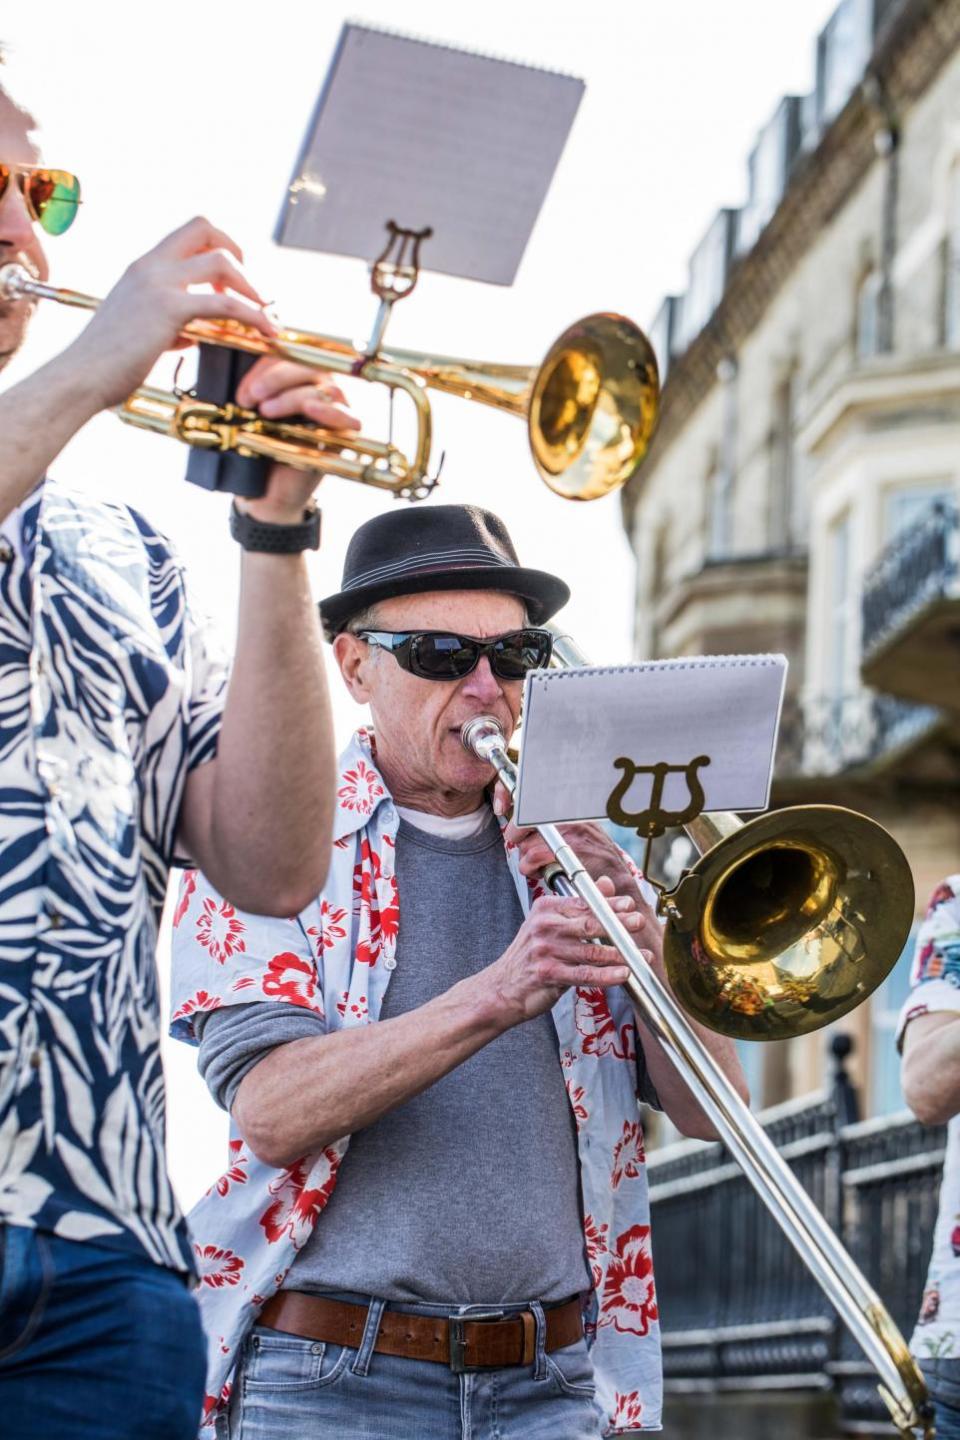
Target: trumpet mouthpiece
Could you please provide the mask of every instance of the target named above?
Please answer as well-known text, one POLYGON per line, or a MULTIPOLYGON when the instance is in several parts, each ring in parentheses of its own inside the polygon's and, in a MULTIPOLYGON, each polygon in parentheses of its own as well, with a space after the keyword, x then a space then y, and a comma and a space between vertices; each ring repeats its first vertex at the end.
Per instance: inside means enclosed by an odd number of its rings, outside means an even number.
POLYGON ((492 752, 505 746, 505 738, 503 729, 497 718, 489 715, 478 715, 463 724, 460 734, 461 742, 466 749, 476 755, 480 759, 492 764, 492 752))
POLYGON ((17 299, 26 292, 25 282, 29 282, 32 277, 24 267, 16 263, 8 263, 0 267, 0 299, 9 300, 17 299))

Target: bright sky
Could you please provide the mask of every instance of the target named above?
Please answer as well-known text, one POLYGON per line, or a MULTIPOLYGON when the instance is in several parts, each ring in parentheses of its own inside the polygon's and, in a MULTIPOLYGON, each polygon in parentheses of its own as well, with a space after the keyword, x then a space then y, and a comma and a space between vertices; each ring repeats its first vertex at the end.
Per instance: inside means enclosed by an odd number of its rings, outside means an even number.
MULTIPOLYGON (((231 5, 170 0, 153 17, 120 0, 99 0, 93 7, 51 0, 17 8, 4 17, 0 40, 11 50, 7 84, 38 115, 45 160, 80 175, 85 204, 71 233, 48 244, 53 282, 102 295, 130 261, 191 215, 202 212, 242 244, 250 276, 286 324, 349 337, 367 333, 374 304, 362 262, 276 249, 270 238, 290 171, 343 21, 349 18, 582 76, 588 88, 514 287, 506 290, 427 274, 394 319, 389 339, 398 346, 485 359, 534 363, 569 322, 594 309, 620 310, 647 326, 664 294, 685 289, 687 260, 717 209, 744 200, 747 152, 782 94, 812 87, 814 38, 836 1, 596 0, 589 7, 569 0, 487 0, 483 6, 453 6, 440 0, 355 0, 348 10, 329 0, 237 0, 231 5)), ((448 454, 438 501, 482 503, 505 518, 524 563, 559 572, 574 589, 563 619, 584 650, 601 663, 630 655, 634 576, 616 497, 577 507, 548 493, 534 474, 520 422, 442 395, 434 401, 438 446, 448 454)), ((100 417, 72 442, 55 467, 60 478, 136 505, 173 538, 186 561, 200 602, 229 641, 233 632, 239 559, 226 531, 226 502, 183 484, 184 449, 100 417)), ((170 1169, 184 1205, 192 1204, 223 1168, 225 1121, 207 1097, 186 1046, 168 1046, 170 1169)), ((336 591, 348 537, 361 522, 396 501, 347 482, 323 483, 324 545, 315 563, 316 594, 336 591)), ((36 367, 76 334, 81 318, 50 305, 39 310, 27 349, 4 377, 5 384, 36 367)), ((382 391, 358 384, 349 395, 368 432, 384 436, 382 391)), ((344 739, 360 717, 331 674, 339 737, 344 739)), ((162 939, 159 964, 166 977, 169 950, 162 939)))

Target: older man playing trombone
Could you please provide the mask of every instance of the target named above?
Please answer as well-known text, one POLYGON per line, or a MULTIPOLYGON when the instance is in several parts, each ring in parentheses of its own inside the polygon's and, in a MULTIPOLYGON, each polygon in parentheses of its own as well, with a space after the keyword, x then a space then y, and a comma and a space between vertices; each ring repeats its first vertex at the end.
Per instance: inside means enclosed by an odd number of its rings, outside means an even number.
MULTIPOLYGON (((709 1135, 709 1124, 660 1047, 638 1025, 621 983, 627 972, 579 900, 545 895, 537 881, 541 841, 495 818, 488 794, 492 772, 462 747, 460 726, 478 713, 494 714, 508 733, 518 720, 523 674, 549 660, 550 634, 541 628, 570 593, 557 577, 521 566, 503 524, 488 512, 463 506, 431 506, 368 521, 351 541, 341 591, 320 606, 346 687, 374 716, 342 756, 330 876, 318 900, 286 923, 240 913, 199 874, 186 878, 176 916, 174 1033, 199 1043, 199 1065, 214 1096, 233 1116, 230 1164, 192 1216, 210 1350, 207 1415, 232 1440, 289 1436, 448 1437, 496 1431, 505 1440, 568 1440, 658 1428, 660 1401, 659 1338, 638 1096, 660 1105, 684 1133, 709 1135)), ((626 925, 660 970, 659 931, 644 884, 598 826, 574 826, 577 846, 626 925)), ((730 1041, 706 1032, 703 1039, 741 1090, 744 1082, 730 1041)))

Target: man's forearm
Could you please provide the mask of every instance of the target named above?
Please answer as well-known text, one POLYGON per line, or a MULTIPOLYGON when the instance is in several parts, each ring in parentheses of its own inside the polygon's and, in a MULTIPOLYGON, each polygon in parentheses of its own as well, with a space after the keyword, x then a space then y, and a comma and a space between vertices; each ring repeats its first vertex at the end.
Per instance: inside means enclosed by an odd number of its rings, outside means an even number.
POLYGON ((495 1038, 506 1025, 484 994, 479 977, 470 977, 419 1008, 398 1017, 280 1046, 243 1077, 231 1112, 242 1136, 256 1155, 271 1166, 282 1167, 339 1139, 366 1127, 435 1083, 495 1038))
POLYGON ((238 640, 219 741, 210 811, 210 847, 215 858, 211 878, 220 890, 245 909, 268 914, 294 914, 315 898, 325 879, 330 848, 335 786, 335 750, 320 628, 303 555, 243 554, 238 640))
POLYGON ((0 520, 4 519, 18 507, 44 475, 51 463, 77 431, 102 407, 96 389, 86 380, 84 366, 78 365, 69 349, 0 395, 0 520))

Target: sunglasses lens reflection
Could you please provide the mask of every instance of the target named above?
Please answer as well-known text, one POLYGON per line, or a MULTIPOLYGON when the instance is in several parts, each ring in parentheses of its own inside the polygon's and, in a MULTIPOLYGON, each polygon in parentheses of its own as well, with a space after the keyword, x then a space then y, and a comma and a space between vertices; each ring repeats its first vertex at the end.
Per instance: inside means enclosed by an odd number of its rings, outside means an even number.
POLYGON ((476 662, 477 651, 475 646, 457 636, 452 635, 422 635, 415 643, 415 660, 424 677, 450 679, 464 677, 476 662))
POLYGON ((68 172, 53 170, 35 171, 28 179, 28 194, 30 203, 44 232, 52 236, 59 236, 69 229, 76 216, 80 198, 80 188, 78 179, 68 172))
MULTIPOLYGON (((414 640, 411 657, 413 670, 426 678, 457 679, 465 677, 477 663, 480 648, 476 640, 451 634, 417 636, 414 640)), ((550 638, 536 631, 522 631, 504 637, 496 643, 490 654, 491 669, 499 678, 510 680, 522 679, 530 670, 543 667, 548 663, 550 654, 550 638)))

